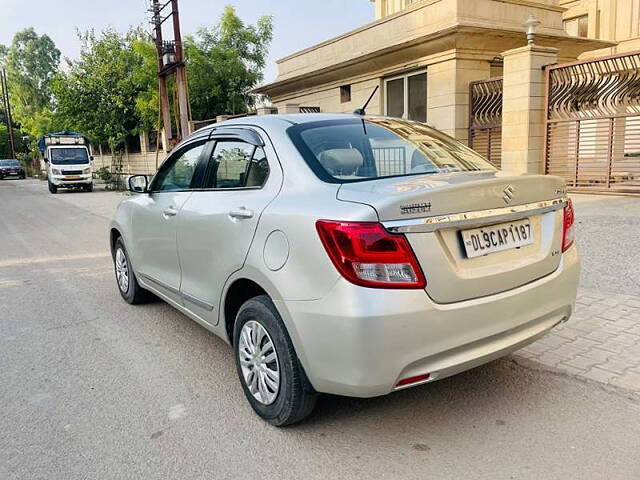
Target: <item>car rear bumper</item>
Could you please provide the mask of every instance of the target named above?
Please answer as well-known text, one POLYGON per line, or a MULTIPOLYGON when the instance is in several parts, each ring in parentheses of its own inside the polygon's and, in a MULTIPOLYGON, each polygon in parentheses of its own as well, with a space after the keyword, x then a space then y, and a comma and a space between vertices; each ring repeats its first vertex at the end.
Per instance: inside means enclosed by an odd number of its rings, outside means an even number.
POLYGON ((371 397, 393 392, 401 379, 430 373, 429 381, 440 379, 482 364, 507 354, 534 341, 571 316, 575 302, 580 267, 576 248, 572 247, 563 256, 560 266, 554 273, 524 286, 499 294, 452 304, 435 304, 423 290, 386 290, 362 288, 340 279, 326 298, 313 301, 277 301, 276 304, 284 319, 299 357, 314 388, 320 392, 359 397, 371 397))

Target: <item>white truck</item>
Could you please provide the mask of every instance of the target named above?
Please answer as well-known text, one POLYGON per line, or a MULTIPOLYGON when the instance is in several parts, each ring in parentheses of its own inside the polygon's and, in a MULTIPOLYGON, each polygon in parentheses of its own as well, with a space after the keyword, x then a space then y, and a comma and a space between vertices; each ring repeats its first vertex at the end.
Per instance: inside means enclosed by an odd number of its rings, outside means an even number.
POLYGON ((39 145, 46 167, 49 191, 54 195, 59 188, 78 188, 88 192, 93 191, 93 158, 91 154, 89 140, 79 132, 67 131, 46 134, 41 138, 39 145))

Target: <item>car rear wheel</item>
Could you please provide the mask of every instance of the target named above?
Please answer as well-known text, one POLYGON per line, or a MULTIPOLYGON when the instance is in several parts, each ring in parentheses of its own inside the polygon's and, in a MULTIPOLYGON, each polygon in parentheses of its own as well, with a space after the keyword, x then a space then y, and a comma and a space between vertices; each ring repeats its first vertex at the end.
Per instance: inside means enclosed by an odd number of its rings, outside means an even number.
POLYGON ((263 295, 251 299, 244 303, 237 314, 234 330, 234 347, 237 370, 245 395, 255 412, 270 424, 277 426, 291 425, 304 419, 313 411, 318 395, 309 382, 296 354, 289 336, 277 310, 268 296, 263 295))
POLYGON ((151 294, 139 285, 132 269, 126 249, 122 238, 118 238, 115 244, 114 255, 114 267, 118 289, 123 299, 130 304, 137 304, 144 303, 149 300, 151 294))
POLYGON ((52 183, 50 182, 52 181, 48 181, 48 188, 50 192, 50 193, 55 194, 57 193, 57 186, 52 183))

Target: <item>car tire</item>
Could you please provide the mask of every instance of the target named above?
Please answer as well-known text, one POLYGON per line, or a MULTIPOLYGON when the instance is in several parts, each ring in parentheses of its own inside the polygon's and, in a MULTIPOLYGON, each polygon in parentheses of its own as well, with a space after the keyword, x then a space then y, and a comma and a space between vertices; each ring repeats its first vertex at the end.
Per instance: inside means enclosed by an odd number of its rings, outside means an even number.
POLYGON ((151 298, 151 293, 140 286, 131 267, 131 264, 121 236, 116 241, 114 248, 113 258, 114 264, 114 272, 116 276, 116 281, 118 289, 123 299, 128 303, 133 305, 145 303, 151 298))
POLYGON ((85 185, 83 188, 85 192, 92 192, 93 190, 93 184, 87 184, 89 185, 85 185))
POLYGON ((282 427, 299 422, 308 416, 314 409, 318 395, 311 385, 299 361, 288 333, 274 304, 268 296, 262 295, 246 301, 239 310, 234 326, 234 351, 237 370, 243 390, 247 399, 256 413, 267 422, 275 426, 282 427), (247 360, 256 353, 258 347, 265 352, 268 359, 274 353, 274 360, 268 363, 261 362, 257 357, 258 365, 247 360), (273 382, 274 371, 278 373, 277 389, 266 381, 273 382), (252 383, 256 392, 252 392, 248 383, 252 383), (253 341, 262 333, 260 329, 264 330, 257 343, 253 341), (248 332, 258 332, 254 338, 248 332), (265 373, 267 367, 270 371, 270 376, 265 373), (265 379, 260 386, 260 378, 265 379))
POLYGON ((55 185, 49 181, 48 182, 48 188, 50 193, 55 194, 56 194, 58 189, 56 185, 55 185))

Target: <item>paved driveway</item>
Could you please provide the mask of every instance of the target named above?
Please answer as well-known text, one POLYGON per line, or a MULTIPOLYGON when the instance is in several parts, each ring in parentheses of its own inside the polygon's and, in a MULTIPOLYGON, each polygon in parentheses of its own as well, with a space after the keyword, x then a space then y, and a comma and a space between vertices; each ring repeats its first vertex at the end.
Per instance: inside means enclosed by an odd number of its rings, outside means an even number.
POLYGON ((515 358, 525 358, 545 367, 640 394, 640 248, 640 198, 634 197, 594 195, 574 195, 577 223, 577 242, 581 253, 582 263, 581 286, 574 316, 568 324, 558 328, 549 335, 519 352, 515 358))
POLYGON ((581 251, 583 268, 581 282, 583 288, 596 289, 601 291, 634 295, 640 295, 640 198, 627 196, 583 195, 573 195, 577 218, 577 240, 581 251))
POLYGON ((379 398, 364 400, 324 396, 310 421, 290 429, 276 429, 261 422, 248 407, 236 377, 231 351, 223 342, 161 302, 135 308, 122 302, 116 289, 106 243, 106 218, 120 197, 114 193, 49 195, 41 182, 0 182, 0 406, 0 479, 267 479, 423 479, 427 478, 522 479, 559 478, 640 479, 640 399, 627 391, 580 379, 558 370, 546 371, 507 358, 442 381, 379 398))

